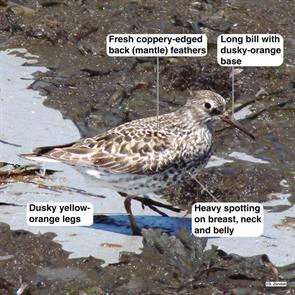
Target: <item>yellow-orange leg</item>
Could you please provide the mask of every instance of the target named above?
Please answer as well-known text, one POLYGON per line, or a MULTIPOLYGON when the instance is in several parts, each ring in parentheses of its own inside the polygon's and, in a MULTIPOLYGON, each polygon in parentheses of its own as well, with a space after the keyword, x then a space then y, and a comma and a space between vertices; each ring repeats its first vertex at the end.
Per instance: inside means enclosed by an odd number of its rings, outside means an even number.
POLYGON ((125 209, 127 213, 131 228, 133 235, 141 235, 141 231, 138 227, 136 223, 135 219, 132 213, 131 206, 131 202, 132 198, 130 197, 125 193, 120 192, 119 194, 125 198, 124 203, 125 209))
POLYGON ((141 231, 137 226, 135 219, 132 213, 131 206, 131 202, 132 198, 130 197, 126 197, 124 201, 124 204, 126 212, 127 212, 130 224, 133 235, 141 235, 141 231))

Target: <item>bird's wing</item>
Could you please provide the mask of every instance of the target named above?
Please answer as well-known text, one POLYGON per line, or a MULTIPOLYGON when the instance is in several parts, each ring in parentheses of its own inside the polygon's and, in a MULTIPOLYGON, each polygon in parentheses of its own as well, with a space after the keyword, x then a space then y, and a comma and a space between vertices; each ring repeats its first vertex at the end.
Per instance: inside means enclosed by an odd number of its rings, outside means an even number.
POLYGON ((112 173, 123 173, 144 174, 149 175, 166 170, 174 164, 177 159, 177 153, 175 148, 175 140, 174 136, 166 132, 146 130, 142 127, 141 129, 123 130, 116 131, 115 129, 93 138, 88 138, 71 144, 58 147, 44 148, 44 153, 41 153, 42 148, 35 149, 35 154, 64 162, 71 165, 92 166, 100 167, 112 173))

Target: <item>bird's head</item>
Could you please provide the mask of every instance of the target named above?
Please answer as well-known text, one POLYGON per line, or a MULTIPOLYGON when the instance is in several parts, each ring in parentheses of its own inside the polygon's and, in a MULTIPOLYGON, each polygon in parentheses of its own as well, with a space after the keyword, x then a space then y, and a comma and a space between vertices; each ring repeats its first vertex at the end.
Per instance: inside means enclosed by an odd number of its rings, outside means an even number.
POLYGON ((187 104, 186 102, 185 107, 189 112, 193 120, 202 123, 206 123, 218 119, 222 120, 237 128, 249 136, 253 139, 255 139, 254 135, 247 130, 239 123, 232 117, 230 116, 226 110, 226 102, 224 98, 220 95, 214 92, 207 90, 201 90, 193 93, 193 98, 188 99, 187 104))
POLYGON ((220 95, 214 92, 207 90, 201 90, 193 93, 193 98, 189 98, 185 106, 190 110, 192 115, 195 119, 200 121, 207 122, 215 119, 219 116, 224 113, 225 109, 226 103, 225 99, 220 95))

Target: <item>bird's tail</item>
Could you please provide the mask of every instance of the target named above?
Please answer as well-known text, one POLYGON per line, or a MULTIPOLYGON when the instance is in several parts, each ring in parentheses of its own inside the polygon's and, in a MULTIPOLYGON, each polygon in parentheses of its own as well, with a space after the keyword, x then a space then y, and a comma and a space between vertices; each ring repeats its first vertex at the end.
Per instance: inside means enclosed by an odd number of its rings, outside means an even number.
POLYGON ((18 154, 19 157, 30 161, 45 162, 59 162, 55 160, 45 156, 46 155, 42 156, 43 155, 39 156, 38 155, 34 153, 31 153, 27 154, 18 154))
POLYGON ((46 154, 48 153, 54 149, 57 148, 63 148, 71 146, 76 142, 72 142, 66 144, 60 145, 48 146, 38 147, 34 149, 33 149, 32 153, 24 154, 19 154, 18 156, 25 159, 34 161, 49 162, 58 162, 58 161, 53 159, 48 155, 46 154))

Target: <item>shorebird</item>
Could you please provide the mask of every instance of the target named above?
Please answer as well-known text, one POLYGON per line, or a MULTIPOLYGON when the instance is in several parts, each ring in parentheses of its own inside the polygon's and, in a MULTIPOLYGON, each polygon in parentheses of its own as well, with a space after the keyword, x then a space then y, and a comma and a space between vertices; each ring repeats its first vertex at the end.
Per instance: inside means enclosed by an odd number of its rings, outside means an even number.
POLYGON ((84 173, 96 178, 101 187, 110 188, 116 191, 125 198, 124 204, 130 223, 133 234, 141 234, 131 210, 131 200, 135 199, 156 210, 157 206, 170 209, 181 210, 155 201, 149 201, 138 196, 153 192, 158 192, 169 186, 179 185, 198 174, 201 169, 205 167, 211 155, 214 138, 212 122, 219 118, 233 125, 248 135, 253 138, 253 135, 232 118, 225 111, 226 102, 224 98, 218 94, 211 91, 202 90, 195 93, 193 98, 189 98, 184 106, 176 111, 158 116, 139 119, 120 125, 94 137, 82 139, 75 142, 54 146, 39 147, 33 150, 32 154, 22 155, 28 159, 41 160, 51 159, 74 166, 84 173))

